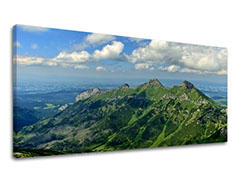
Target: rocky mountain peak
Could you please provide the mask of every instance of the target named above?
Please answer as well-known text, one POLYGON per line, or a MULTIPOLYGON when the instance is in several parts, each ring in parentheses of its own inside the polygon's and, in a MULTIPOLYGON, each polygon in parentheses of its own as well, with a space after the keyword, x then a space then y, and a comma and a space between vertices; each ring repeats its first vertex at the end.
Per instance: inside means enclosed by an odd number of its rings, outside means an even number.
POLYGON ((151 85, 158 85, 163 86, 160 81, 156 78, 155 78, 151 80, 146 84, 151 85))
POLYGON ((181 83, 182 88, 183 87, 187 87, 185 88, 190 89, 194 88, 194 85, 191 83, 185 80, 181 83))
POLYGON ((80 100, 86 99, 94 95, 99 95, 103 92, 98 88, 93 88, 95 89, 90 89, 86 91, 81 93, 78 95, 77 96, 75 99, 76 102, 80 100))
POLYGON ((94 93, 96 93, 100 91, 100 89, 99 88, 95 88, 91 91, 94 93))
POLYGON ((129 85, 126 83, 123 84, 123 85, 118 88, 120 89, 124 89, 129 88, 129 85))

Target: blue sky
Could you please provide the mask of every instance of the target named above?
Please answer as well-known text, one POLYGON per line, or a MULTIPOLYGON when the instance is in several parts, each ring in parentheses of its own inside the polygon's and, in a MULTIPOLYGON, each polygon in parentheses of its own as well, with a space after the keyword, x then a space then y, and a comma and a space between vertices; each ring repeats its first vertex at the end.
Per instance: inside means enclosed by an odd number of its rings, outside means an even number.
POLYGON ((227 76, 227 51, 225 48, 202 46, 162 41, 146 39, 141 39, 126 37, 93 33, 46 28, 29 26, 17 25, 14 29, 13 45, 15 49, 16 55, 14 55, 14 60, 17 65, 17 75, 18 79, 42 79, 47 81, 48 79, 75 78, 94 78, 98 79, 103 78, 132 78, 145 77, 150 78, 157 77, 157 78, 201 80, 226 82, 227 76))

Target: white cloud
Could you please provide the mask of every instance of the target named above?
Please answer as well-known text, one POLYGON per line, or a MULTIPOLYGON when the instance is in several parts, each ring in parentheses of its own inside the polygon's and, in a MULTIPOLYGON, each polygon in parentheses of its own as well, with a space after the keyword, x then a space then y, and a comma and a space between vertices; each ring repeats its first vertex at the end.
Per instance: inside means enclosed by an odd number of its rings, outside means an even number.
POLYGON ((162 64, 166 62, 168 60, 169 63, 168 64, 174 63, 177 57, 178 59, 180 52, 180 51, 178 47, 169 48, 168 43, 169 42, 152 40, 147 46, 138 48, 133 51, 131 55, 125 55, 125 56, 128 61, 133 63, 140 62, 148 63, 153 64, 162 64))
POLYGON ((96 67, 96 70, 99 71, 105 71, 107 69, 103 68, 105 67, 100 66, 96 67))
POLYGON ((174 72, 179 71, 180 67, 181 66, 171 65, 170 65, 167 70, 169 72, 174 72))
POLYGON ((16 60, 18 64, 23 65, 35 65, 42 64, 44 61, 44 59, 40 57, 21 57, 17 56, 16 60))
POLYGON ((171 66, 167 68, 163 67, 158 68, 161 70, 167 70, 171 72, 179 71, 186 72, 206 73, 210 73, 219 74, 219 71, 227 69, 227 50, 223 48, 210 47, 176 43, 170 42, 152 40, 147 46, 138 48, 132 51, 132 54, 128 55, 124 54, 126 60, 133 63, 145 63, 155 65, 164 65, 171 66))
POLYGON ((162 71, 166 71, 168 68, 169 67, 160 66, 158 69, 162 71))
POLYGON ((191 73, 196 73, 201 74, 205 73, 209 73, 211 72, 206 72, 205 70, 205 72, 198 70, 196 70, 188 68, 183 68, 179 69, 180 72, 191 73))
POLYGON ((38 45, 34 43, 34 44, 31 45, 32 50, 33 49, 37 49, 38 47, 38 45))
POLYGON ((18 47, 22 47, 20 43, 21 42, 16 41, 18 42, 14 42, 13 45, 13 46, 18 47))
MULTIPOLYGON (((60 52, 57 56, 49 59, 31 57, 19 58, 18 63, 28 65, 35 64, 51 66, 56 66, 58 65, 64 67, 69 67, 71 66, 76 68, 77 69, 83 69, 83 67, 77 65, 80 63, 92 62, 97 61, 104 59, 110 59, 114 60, 121 59, 120 53, 121 53, 124 47, 124 44, 120 42, 114 41, 113 40, 112 44, 109 44, 103 47, 102 50, 95 50, 93 54, 92 55, 90 54, 86 51, 75 51, 70 53, 65 51, 60 52)), ((32 45, 32 48, 37 48, 37 45, 32 45)), ((98 69, 101 70, 101 68, 98 69)))
POLYGON ((164 48, 167 48, 168 46, 168 42, 164 41, 154 40, 152 40, 149 45, 149 47, 153 49, 160 50, 164 48))
POLYGON ((55 66, 59 65, 55 62, 52 62, 48 61, 50 62, 45 62, 46 65, 51 66, 55 66))
MULTIPOLYGON (((140 70, 154 70, 154 67, 158 67, 158 70, 173 72, 181 72, 203 74, 210 74, 227 75, 227 50, 223 48, 211 47, 177 43, 162 41, 153 40, 143 47, 139 47, 131 52, 133 53, 128 55, 124 53, 122 54, 124 48, 124 44, 119 41, 112 41, 116 37, 100 34, 91 34, 85 38, 85 42, 89 45, 94 44, 102 44, 112 40, 111 44, 107 44, 101 50, 96 50, 91 54, 86 51, 60 52, 56 57, 47 60, 37 57, 21 57, 17 60, 19 64, 31 65, 35 64, 53 66, 71 66, 77 69, 86 69, 82 63, 101 61, 105 59, 110 60, 116 60, 127 61, 135 64, 133 69, 140 70)), ((103 67, 99 66, 95 70, 107 70, 103 67)), ((37 48, 37 45, 33 47, 37 48)), ((21 46, 19 42, 19 46, 21 46)))
POLYGON ((95 50, 92 56, 93 56, 94 59, 98 60, 105 59, 109 59, 114 60, 121 59, 120 53, 123 51, 124 45, 123 43, 117 41, 113 41, 111 45, 107 44, 109 45, 104 46, 102 50, 95 50))
POLYGON ((205 74, 213 74, 226 75, 227 73, 227 71, 226 70, 216 71, 199 70, 196 69, 184 68, 180 66, 175 65, 171 65, 169 66, 160 66, 158 69, 158 70, 171 72, 175 72, 190 73, 205 74))
POLYGON ((90 58, 90 54, 85 51, 80 51, 82 52, 71 52, 73 53, 60 52, 56 57, 49 59, 45 59, 41 57, 23 57, 17 56, 17 58, 16 59, 18 64, 25 65, 34 65, 32 64, 38 65, 55 66, 70 67, 75 67, 76 69, 80 69, 87 68, 87 66, 77 64, 82 63, 88 62, 90 58))
POLYGON ((182 52, 184 53, 179 61, 179 63, 187 67, 188 68, 203 71, 215 72, 219 71, 223 69, 226 69, 227 65, 227 50, 225 49, 219 49, 211 47, 193 46, 188 46, 188 48, 182 52))
POLYGON ((88 69, 89 67, 85 65, 77 65, 73 67, 76 69, 88 69))
POLYGON ((217 74, 222 75, 227 75, 227 71, 226 70, 222 70, 218 72, 217 73, 217 74))
POLYGON ((81 63, 88 62, 90 59, 91 55, 86 51, 77 52, 75 51, 71 53, 68 53, 63 51, 58 54, 59 55, 55 57, 50 60, 51 62, 62 63, 81 63))
POLYGON ((89 35, 85 38, 85 41, 89 43, 90 44, 99 44, 97 45, 101 44, 104 44, 111 41, 115 39, 115 37, 111 35, 108 35, 102 34, 93 33, 89 35))
POLYGON ((67 67, 72 67, 74 65, 70 63, 62 63, 60 64, 61 66, 66 68, 67 67))
POLYGON ((181 69, 180 66, 175 65, 172 65, 168 66, 160 66, 158 69, 162 71, 175 72, 183 70, 181 69))
POLYGON ((40 27, 33 26, 21 25, 16 25, 19 26, 22 30, 32 32, 47 32, 48 30, 48 28, 40 27))
POLYGON ((204 73, 198 70, 195 70, 187 68, 183 68, 179 66, 175 65, 171 65, 169 66, 160 66, 158 69, 162 71, 175 72, 179 72, 194 73, 200 73, 198 74, 204 73))
POLYGON ((61 52, 55 57, 49 60, 49 62, 54 62, 61 65, 64 63, 71 64, 74 66, 79 63, 83 63, 90 62, 98 61, 104 59, 110 59, 114 60, 119 59, 121 58, 120 54, 122 51, 124 47, 123 43, 115 41, 113 41, 112 44, 109 44, 103 47, 102 50, 95 50, 92 55, 90 54, 86 51, 76 51, 69 53, 65 51, 61 52))
POLYGON ((145 70, 149 69, 151 65, 150 65, 146 63, 138 63, 140 64, 135 64, 134 67, 135 70, 145 70))
POLYGON ((91 34, 90 34, 84 38, 83 42, 82 42, 78 44, 73 45, 72 49, 75 50, 82 50, 90 46, 96 46, 107 43, 111 41, 116 39, 117 38, 111 35, 109 35, 93 33, 91 34))
POLYGON ((138 38, 129 37, 128 40, 132 42, 140 43, 142 41, 146 39, 138 38))

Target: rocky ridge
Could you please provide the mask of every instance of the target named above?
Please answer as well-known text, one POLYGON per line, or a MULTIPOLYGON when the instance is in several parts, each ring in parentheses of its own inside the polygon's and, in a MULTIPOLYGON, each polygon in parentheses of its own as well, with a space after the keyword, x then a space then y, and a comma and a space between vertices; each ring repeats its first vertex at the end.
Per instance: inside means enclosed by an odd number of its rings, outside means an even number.
POLYGON ((98 88, 93 88, 95 89, 90 89, 86 91, 81 93, 78 95, 77 96, 75 99, 76 102, 80 101, 78 100, 83 100, 88 98, 94 95, 98 95, 102 94, 102 91, 98 88))
POLYGON ((194 88, 194 85, 191 83, 185 80, 181 83, 181 86, 188 88, 186 89, 190 89, 194 88))

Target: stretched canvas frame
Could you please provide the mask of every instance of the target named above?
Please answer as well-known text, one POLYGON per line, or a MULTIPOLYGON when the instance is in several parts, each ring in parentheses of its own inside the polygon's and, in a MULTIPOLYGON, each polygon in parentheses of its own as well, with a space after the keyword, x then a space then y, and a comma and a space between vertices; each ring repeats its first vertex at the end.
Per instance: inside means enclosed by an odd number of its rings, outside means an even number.
POLYGON ((70 154, 77 153, 113 151, 135 149, 221 142, 227 142, 227 48, 196 45, 102 34, 20 25, 15 25, 13 29, 13 92, 13 156, 19 158, 52 155, 70 154))

